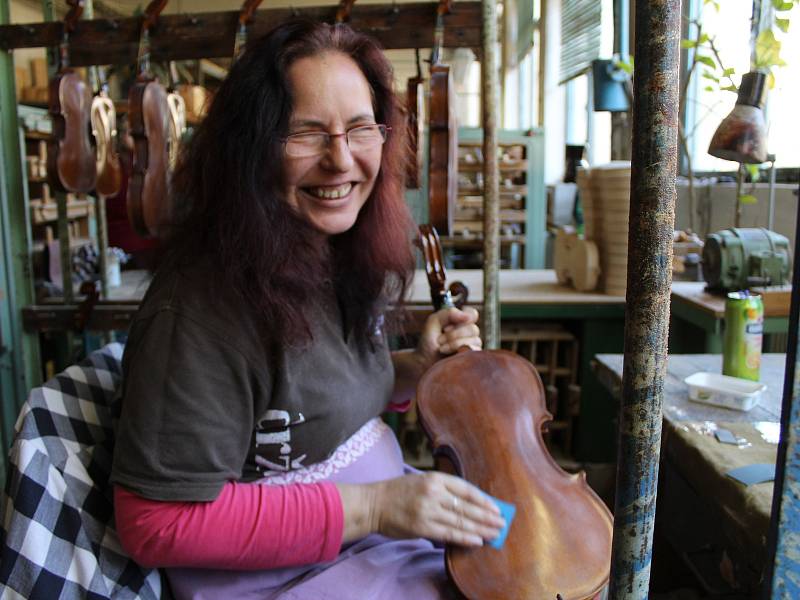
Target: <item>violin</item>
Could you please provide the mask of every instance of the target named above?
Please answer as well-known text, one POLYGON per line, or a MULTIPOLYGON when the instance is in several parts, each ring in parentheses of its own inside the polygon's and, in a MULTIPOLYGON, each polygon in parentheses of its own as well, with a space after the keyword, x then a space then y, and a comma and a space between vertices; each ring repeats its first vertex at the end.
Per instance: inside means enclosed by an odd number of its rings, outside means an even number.
POLYGON ((97 169, 90 125, 90 115, 92 99, 92 93, 89 87, 77 73, 69 67, 69 36, 83 12, 83 0, 68 0, 67 4, 71 7, 65 18, 62 41, 59 47, 59 70, 49 84, 49 112, 53 125, 53 133, 48 142, 47 173, 49 181, 53 188, 62 192, 88 193, 94 189, 97 176, 97 169))
POLYGON ((245 50, 247 34, 247 25, 252 21, 254 13, 263 0, 245 0, 240 11, 238 22, 238 27, 235 39, 234 46, 233 60, 236 61, 245 50))
POLYGON ((117 194, 121 186, 122 172, 117 151, 117 134, 116 113, 114 105, 108 94, 108 86, 105 78, 99 76, 100 70, 98 69, 99 88, 92 101, 90 111, 92 130, 96 143, 96 163, 97 177, 95 189, 98 195, 102 197, 109 197, 117 194))
POLYGON ((449 66, 440 62, 440 56, 444 35, 444 16, 451 11, 451 0, 440 0, 437 9, 435 33, 435 41, 432 53, 430 72, 429 148, 428 184, 429 190, 429 222, 444 235, 452 234, 457 192, 457 170, 458 166, 457 125, 452 75, 449 66))
MULTIPOLYGON (((595 596, 607 583, 610 571, 613 523, 610 511, 588 485, 584 473, 569 474, 562 470, 550 455, 542 438, 542 426, 553 418, 546 409, 543 382, 532 364, 515 353, 503 350, 481 351, 466 350, 441 360, 428 370, 418 385, 416 399, 420 423, 431 442, 438 467, 463 477, 490 495, 516 505, 516 514, 502 549, 485 546, 473 549, 448 545, 446 552, 447 573, 458 589, 470 600, 507 599, 544 599, 583 600, 595 596)), ((433 298, 442 299, 446 307, 450 290, 445 290, 445 272, 441 263, 426 268, 433 298)), ((422 246, 434 247, 437 241, 429 230, 421 231, 422 246)), ((426 259, 437 256, 437 251, 425 252, 426 259)))
POLYGON ((419 49, 415 49, 417 72, 416 77, 410 78, 407 83, 406 109, 409 158, 406 167, 406 186, 411 189, 416 189, 420 187, 420 180, 424 159, 421 143, 424 137, 424 125, 422 117, 424 108, 424 81, 421 70, 419 49))
POLYGON ((168 217, 169 161, 170 120, 171 116, 166 90, 150 72, 149 67, 150 44, 149 39, 150 29, 155 26, 158 16, 167 4, 167 0, 152 0, 145 10, 140 37, 137 78, 129 93, 129 112, 130 132, 134 140, 132 169, 127 196, 128 215, 134 230, 142 237, 157 236, 168 217))

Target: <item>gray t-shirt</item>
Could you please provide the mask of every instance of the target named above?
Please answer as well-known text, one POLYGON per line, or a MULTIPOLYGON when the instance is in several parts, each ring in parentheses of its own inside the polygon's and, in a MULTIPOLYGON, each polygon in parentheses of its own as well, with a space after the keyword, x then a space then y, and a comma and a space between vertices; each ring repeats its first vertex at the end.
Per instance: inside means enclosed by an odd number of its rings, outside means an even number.
POLYGON ((215 499, 226 480, 255 480, 265 472, 297 469, 323 460, 365 423, 382 412, 390 399, 395 377, 384 332, 377 327, 370 347, 360 348, 352 334, 346 336, 340 308, 332 289, 328 297, 320 299, 311 323, 313 340, 301 346, 270 351, 260 337, 254 314, 231 293, 215 288, 209 271, 202 261, 192 268, 178 272, 157 273, 133 322, 123 358, 123 396, 111 480, 150 500, 206 501, 215 499))

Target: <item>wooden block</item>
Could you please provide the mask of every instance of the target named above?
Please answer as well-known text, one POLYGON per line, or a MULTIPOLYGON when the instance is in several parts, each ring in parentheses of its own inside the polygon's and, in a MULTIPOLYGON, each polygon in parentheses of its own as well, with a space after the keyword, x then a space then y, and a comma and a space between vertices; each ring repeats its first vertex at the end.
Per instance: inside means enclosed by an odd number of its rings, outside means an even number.
POLYGON ((20 99, 23 103, 42 104, 47 104, 49 98, 48 97, 49 92, 47 87, 32 86, 30 87, 23 88, 20 99))
POLYGON ((764 308, 764 317, 785 317, 789 315, 790 308, 792 285, 783 285, 781 286, 756 287, 750 288, 750 291, 761 295, 764 308))
POLYGON ((44 58, 35 58, 30 61, 32 76, 32 81, 33 87, 43 88, 47 89, 49 81, 47 66, 47 60, 44 58))
POLYGON ((15 69, 15 88, 16 98, 20 101, 22 94, 22 90, 27 87, 31 87, 31 79, 30 70, 24 67, 17 66, 15 69))
POLYGON ((38 178, 39 170, 39 158, 34 156, 25 156, 27 175, 29 179, 34 179, 38 178))

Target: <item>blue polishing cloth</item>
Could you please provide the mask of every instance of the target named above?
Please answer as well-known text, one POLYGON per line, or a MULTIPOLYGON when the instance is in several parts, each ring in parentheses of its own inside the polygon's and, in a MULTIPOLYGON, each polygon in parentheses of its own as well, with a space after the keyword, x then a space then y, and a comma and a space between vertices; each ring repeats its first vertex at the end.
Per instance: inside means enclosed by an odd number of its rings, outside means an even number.
POLYGON ((516 512, 516 507, 514 504, 505 502, 486 494, 486 496, 494 502, 498 507, 502 516, 505 520, 505 524, 500 533, 495 539, 488 541, 489 545, 497 549, 502 548, 505 542, 510 527, 516 512))

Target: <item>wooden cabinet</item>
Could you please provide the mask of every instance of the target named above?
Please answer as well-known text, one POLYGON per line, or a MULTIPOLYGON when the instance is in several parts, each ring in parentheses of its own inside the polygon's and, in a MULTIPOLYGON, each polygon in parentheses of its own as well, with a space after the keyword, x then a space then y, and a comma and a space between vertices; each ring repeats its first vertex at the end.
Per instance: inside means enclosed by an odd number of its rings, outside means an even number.
MULTIPOLYGON (((542 268, 544 264, 545 212, 546 205, 543 181, 542 133, 538 130, 521 131, 501 130, 498 134, 498 157, 500 173, 500 235, 502 268, 542 268)), ((457 268, 480 268, 482 263, 483 225, 483 162, 482 133, 481 129, 459 128, 458 197, 452 235, 443 237, 442 241, 452 265, 457 268)))

